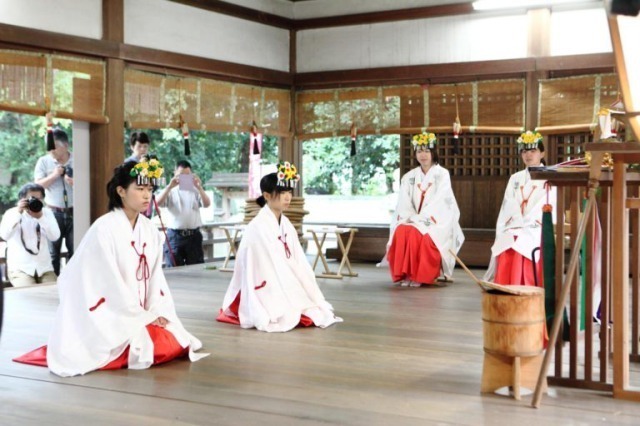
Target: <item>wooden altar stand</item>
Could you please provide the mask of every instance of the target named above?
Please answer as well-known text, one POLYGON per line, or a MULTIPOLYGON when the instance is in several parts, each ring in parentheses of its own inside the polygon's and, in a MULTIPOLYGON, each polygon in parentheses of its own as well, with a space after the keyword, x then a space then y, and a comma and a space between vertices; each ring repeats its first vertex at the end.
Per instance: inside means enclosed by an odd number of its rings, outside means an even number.
MULTIPOLYGON (((556 287, 558 324, 551 328, 550 349, 544 360, 539 379, 546 376, 552 351, 554 354, 554 371, 547 377, 549 384, 612 392, 616 398, 640 401, 640 388, 632 388, 629 383, 629 361, 640 362, 639 341, 640 258, 639 254, 640 200, 638 193, 640 174, 626 171, 627 163, 640 163, 640 144, 635 142, 619 143, 589 143, 585 148, 592 153, 593 163, 600 164, 603 152, 611 152, 614 162, 613 172, 594 167, 588 172, 532 172, 532 178, 547 180, 557 188, 556 245, 556 287), (592 263, 601 261, 601 288, 600 329, 597 334, 592 318, 595 316, 592 291, 585 291, 585 315, 584 334, 579 330, 579 295, 577 254, 583 234, 587 240, 585 275, 587 290, 594 285, 592 263), (588 186, 595 203, 595 192, 599 187, 600 195, 596 207, 600 215, 602 255, 601 259, 593 259, 591 251, 596 225, 593 213, 585 217, 581 210, 581 193, 588 186), (561 337, 560 306, 564 306, 569 295, 570 321, 571 326, 568 353, 569 363, 567 371, 561 337), (564 226, 567 201, 571 226, 570 240, 573 245, 570 263, 565 273, 565 245, 564 226), (629 240, 629 218, 633 237, 629 240), (629 283, 629 267, 631 263, 631 287, 629 283), (630 301, 632 306, 630 318, 630 301)), ((532 405, 537 408, 542 394, 536 389, 532 405)))

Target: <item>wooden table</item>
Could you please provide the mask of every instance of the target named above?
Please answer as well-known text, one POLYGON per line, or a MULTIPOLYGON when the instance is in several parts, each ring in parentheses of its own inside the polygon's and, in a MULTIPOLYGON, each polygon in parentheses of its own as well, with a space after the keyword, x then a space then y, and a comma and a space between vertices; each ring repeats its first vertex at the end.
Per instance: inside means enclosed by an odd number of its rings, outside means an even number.
POLYGON ((314 227, 308 229, 316 245, 318 252, 312 266, 314 272, 319 259, 321 260, 324 268, 324 272, 316 275, 317 277, 337 279, 341 279, 345 276, 355 277, 359 275, 352 270, 348 256, 353 240, 355 234, 358 230, 357 228, 339 227, 314 227), (323 247, 326 237, 329 233, 335 233, 337 241, 342 257, 338 270, 334 272, 330 270, 323 250, 323 247), (348 234, 348 239, 346 245, 342 242, 341 234, 348 234), (346 265, 348 272, 341 272, 346 265), (321 239, 317 238, 320 233, 321 239))
POLYGON ((241 234, 247 226, 245 225, 230 225, 228 226, 222 226, 220 227, 224 232, 227 240, 229 244, 229 248, 222 266, 219 270, 223 272, 233 272, 235 268, 229 268, 228 264, 232 256, 236 259, 236 244, 241 240, 241 234))

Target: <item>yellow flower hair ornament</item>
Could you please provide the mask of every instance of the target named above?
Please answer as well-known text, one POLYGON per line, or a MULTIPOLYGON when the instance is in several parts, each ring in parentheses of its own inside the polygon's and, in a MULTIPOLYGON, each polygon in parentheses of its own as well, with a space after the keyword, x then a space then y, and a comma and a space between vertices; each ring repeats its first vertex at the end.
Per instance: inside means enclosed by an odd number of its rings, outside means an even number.
POLYGON ((422 148, 434 149, 437 143, 437 138, 435 134, 426 131, 419 134, 413 135, 411 143, 413 144, 414 150, 417 150, 419 147, 422 148))
POLYGON ((278 163, 277 170, 278 168, 277 175, 278 181, 277 185, 290 188, 296 188, 297 184, 300 179, 300 175, 298 174, 296 166, 289 162, 284 162, 278 163))
POLYGON ((543 137, 539 132, 526 131, 520 135, 520 136, 516 141, 520 150, 526 150, 537 149, 539 144, 543 141, 543 137))
POLYGON ((164 169, 160 161, 154 158, 148 160, 144 157, 141 162, 137 163, 130 171, 130 177, 137 177, 137 184, 142 185, 164 185, 164 180, 163 175, 164 169))

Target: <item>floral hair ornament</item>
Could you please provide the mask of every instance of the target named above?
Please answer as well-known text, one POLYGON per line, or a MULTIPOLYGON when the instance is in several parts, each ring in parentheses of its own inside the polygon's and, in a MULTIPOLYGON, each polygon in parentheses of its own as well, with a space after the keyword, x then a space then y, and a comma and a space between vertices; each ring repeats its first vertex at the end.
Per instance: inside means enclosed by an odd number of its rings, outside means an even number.
POLYGON ((137 185, 153 185, 155 186, 164 185, 164 178, 162 177, 164 170, 163 166, 158 159, 154 158, 147 160, 147 158, 143 157, 142 161, 138 163, 131 169, 130 174, 131 177, 137 177, 137 185))
POLYGON ((543 137, 539 132, 526 131, 520 135, 516 142, 517 142, 519 150, 530 150, 539 148, 539 143, 542 143, 543 137))
POLYGON ((291 188, 296 188, 297 184, 300 179, 300 175, 298 174, 296 166, 291 163, 285 161, 278 164, 277 180, 278 179, 277 185, 282 187, 291 188))
POLYGON ((435 134, 426 131, 426 129, 423 129, 421 134, 413 135, 411 143, 413 144, 414 150, 423 149, 434 149, 437 143, 437 138, 435 134))

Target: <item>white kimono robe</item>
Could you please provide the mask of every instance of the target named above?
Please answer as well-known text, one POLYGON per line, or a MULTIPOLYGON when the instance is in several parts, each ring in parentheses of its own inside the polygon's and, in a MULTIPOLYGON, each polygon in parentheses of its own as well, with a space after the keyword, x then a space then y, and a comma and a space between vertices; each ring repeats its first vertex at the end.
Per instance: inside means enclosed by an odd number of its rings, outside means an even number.
MULTIPOLYGON (((541 230, 543 207, 547 202, 547 193, 544 180, 531 180, 528 168, 512 175, 508 182, 496 226, 496 238, 491 250, 491 258, 489 267, 484 277, 485 281, 492 281, 495 275, 497 256, 511 248, 528 259, 532 260, 532 251, 541 245, 541 230)), ((548 197, 549 203, 553 208, 553 222, 555 222, 556 187, 551 187, 548 197)), ((536 260, 540 259, 536 255, 536 260)))
POLYGON ((129 345, 128 369, 144 369, 152 365, 154 358, 154 345, 145 327, 161 316, 170 321, 165 329, 172 333, 181 346, 190 348, 190 357, 192 361, 207 355, 192 352, 202 347, 201 342, 186 331, 176 313, 173 300, 162 270, 162 236, 148 218, 139 214, 134 230, 123 210, 117 209, 101 217, 92 225, 73 256, 58 278, 60 302, 48 343, 47 364, 52 372, 61 376, 73 376, 99 369, 119 357, 129 345), (139 280, 145 269, 138 270, 140 259, 137 252, 145 255, 148 263, 148 280, 139 280))
POLYGON ((455 265, 455 258, 449 251, 458 252, 464 241, 464 235, 459 224, 460 212, 452 190, 449 172, 438 164, 431 167, 425 176, 419 167, 413 169, 402 176, 396 211, 390 234, 391 243, 395 229, 399 225, 406 224, 416 227, 423 235, 428 233, 438 249, 442 258, 442 268, 445 276, 451 276, 455 265), (424 196, 421 209, 420 206, 423 190, 426 190, 424 196))
POLYGON ((289 220, 282 214, 279 225, 275 215, 268 206, 264 206, 246 228, 237 252, 233 276, 225 296, 222 308, 224 314, 231 317, 236 316, 229 308, 236 298, 239 292, 241 296, 238 311, 240 325, 244 328, 256 328, 261 331, 274 332, 286 332, 297 326, 303 314, 310 318, 316 326, 324 328, 343 320, 334 315, 332 306, 326 301, 316 282, 315 275, 298 240, 297 232, 289 220), (287 243, 286 248, 282 241, 287 243))

